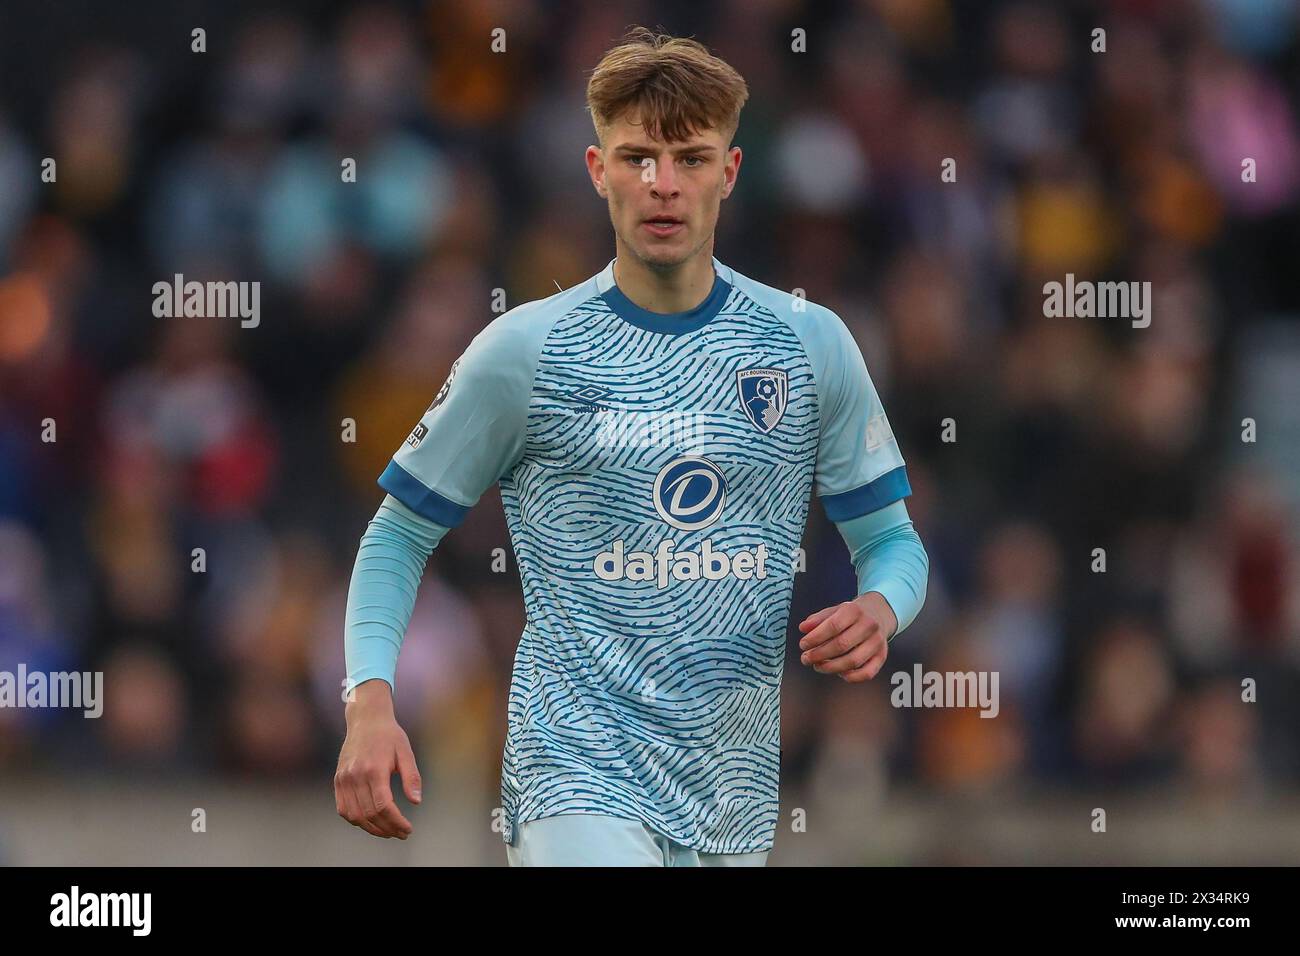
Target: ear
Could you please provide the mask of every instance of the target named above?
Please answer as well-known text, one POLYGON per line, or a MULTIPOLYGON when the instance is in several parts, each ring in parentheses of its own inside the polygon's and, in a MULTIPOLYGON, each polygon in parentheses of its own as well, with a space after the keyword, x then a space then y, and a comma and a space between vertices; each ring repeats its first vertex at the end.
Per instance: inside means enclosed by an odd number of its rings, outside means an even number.
POLYGON ((722 191, 722 198, 726 199, 734 189, 743 155, 740 147, 734 146, 727 152, 727 160, 723 167, 724 183, 722 191))
POLYGON ((595 191, 603 198, 607 198, 607 191, 604 184, 605 166, 602 149, 598 146, 590 144, 585 153, 585 160, 595 191))

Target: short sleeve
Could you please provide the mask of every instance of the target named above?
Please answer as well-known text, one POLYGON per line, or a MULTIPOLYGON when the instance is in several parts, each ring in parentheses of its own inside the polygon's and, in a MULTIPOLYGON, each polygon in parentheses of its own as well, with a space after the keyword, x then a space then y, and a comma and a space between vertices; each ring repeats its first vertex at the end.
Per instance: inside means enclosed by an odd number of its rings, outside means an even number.
POLYGON ((840 522, 867 514, 912 494, 905 463, 858 344, 843 321, 834 312, 819 307, 820 314, 810 344, 819 393, 821 427, 814 483, 829 520, 840 522))
POLYGON ((528 336, 520 336, 503 315, 480 332, 450 370, 449 376, 416 426, 396 453, 378 480, 379 486, 416 513, 449 529, 459 524, 481 495, 514 467, 523 455, 528 404, 537 360, 527 349, 528 336))

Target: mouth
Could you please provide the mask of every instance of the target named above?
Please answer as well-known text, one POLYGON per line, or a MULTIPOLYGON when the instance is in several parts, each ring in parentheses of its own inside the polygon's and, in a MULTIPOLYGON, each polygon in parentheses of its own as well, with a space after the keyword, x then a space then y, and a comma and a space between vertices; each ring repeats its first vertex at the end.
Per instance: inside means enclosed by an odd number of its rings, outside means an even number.
POLYGON ((665 237, 670 236, 684 228, 684 223, 679 218, 672 216, 657 216, 643 221, 642 225, 653 235, 659 237, 665 237))

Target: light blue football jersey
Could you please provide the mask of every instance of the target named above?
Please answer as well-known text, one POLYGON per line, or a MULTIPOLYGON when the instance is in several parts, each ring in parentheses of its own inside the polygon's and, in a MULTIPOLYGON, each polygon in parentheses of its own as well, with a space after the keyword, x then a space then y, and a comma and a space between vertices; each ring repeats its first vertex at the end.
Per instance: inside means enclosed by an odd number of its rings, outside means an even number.
POLYGON ((866 514, 911 494, 904 463, 857 343, 835 312, 737 273, 714 258, 714 289, 697 309, 672 315, 651 314, 632 303, 613 283, 613 260, 598 274, 561 293, 519 306, 490 322, 460 357, 434 402, 378 480, 385 490, 428 519, 451 528, 498 481, 524 591, 527 620, 515 657, 502 776, 504 839, 511 844, 520 821, 588 811, 640 820, 684 846, 706 853, 746 853, 772 849, 778 814, 780 688, 795 567, 814 488, 834 522, 866 514))

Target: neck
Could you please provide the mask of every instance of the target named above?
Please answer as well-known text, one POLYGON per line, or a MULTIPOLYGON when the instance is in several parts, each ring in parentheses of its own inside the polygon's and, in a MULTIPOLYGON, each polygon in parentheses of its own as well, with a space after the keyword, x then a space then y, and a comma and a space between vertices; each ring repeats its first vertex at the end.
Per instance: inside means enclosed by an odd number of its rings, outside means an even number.
POLYGON ((613 273, 615 283, 623 294, 636 305, 652 313, 669 314, 689 311, 700 305, 709 296, 714 284, 714 272, 710 242, 709 246, 679 265, 666 270, 655 270, 630 254, 619 245, 613 273))

